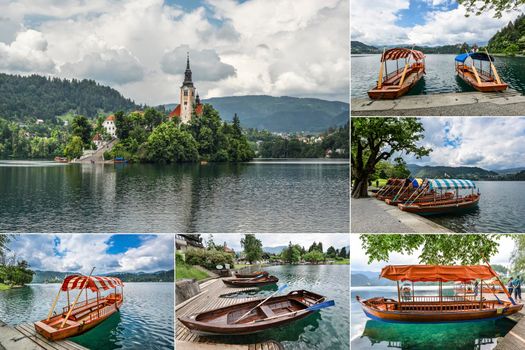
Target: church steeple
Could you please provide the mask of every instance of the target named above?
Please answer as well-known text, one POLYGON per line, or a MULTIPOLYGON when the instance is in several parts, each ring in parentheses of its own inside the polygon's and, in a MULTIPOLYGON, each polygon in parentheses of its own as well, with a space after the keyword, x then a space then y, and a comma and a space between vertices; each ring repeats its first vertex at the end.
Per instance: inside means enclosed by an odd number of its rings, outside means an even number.
POLYGON ((185 72, 185 76, 183 84, 183 86, 193 87, 192 77, 192 73, 190 68, 189 51, 187 54, 187 64, 185 72))

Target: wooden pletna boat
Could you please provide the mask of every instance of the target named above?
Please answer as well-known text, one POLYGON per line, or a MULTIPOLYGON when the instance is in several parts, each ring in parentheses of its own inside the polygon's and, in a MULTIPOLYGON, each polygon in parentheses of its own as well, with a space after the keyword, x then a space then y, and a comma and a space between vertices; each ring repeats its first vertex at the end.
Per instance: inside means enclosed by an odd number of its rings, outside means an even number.
POLYGON ((404 211, 415 213, 421 215, 434 215, 454 213, 459 213, 465 210, 474 208, 478 205, 480 198, 480 193, 475 193, 474 190, 476 187, 473 181, 461 179, 428 179, 423 187, 422 185, 417 193, 402 204, 398 204, 398 208, 404 211), (439 192, 441 197, 437 196, 430 200, 421 202, 417 201, 420 196, 425 194, 428 191, 439 192), (443 191, 454 190, 454 194, 452 198, 443 198, 443 191), (460 190, 470 189, 471 193, 467 195, 460 195, 460 190))
POLYGON ((398 292, 398 299, 376 297, 364 300, 357 295, 356 299, 360 303, 365 314, 372 319, 388 322, 415 323, 440 323, 497 319, 508 316, 520 311, 524 305, 515 302, 493 269, 488 265, 451 266, 441 265, 391 265, 383 268, 380 276, 397 282, 398 292), (459 295, 449 296, 443 296, 443 282, 458 281, 468 283, 477 280, 487 280, 495 277, 504 291, 509 301, 501 300, 494 294, 495 300, 488 300, 483 297, 483 287, 478 296, 459 295), (402 294, 399 285, 399 281, 420 282, 439 282, 438 295, 415 295, 413 286, 411 295, 402 294))
POLYGON ((455 56, 455 69, 458 76, 464 81, 475 89, 482 92, 498 92, 506 90, 509 85, 502 81, 493 62, 494 62, 494 57, 488 54, 488 52, 469 52, 455 56), (483 62, 488 62, 488 67, 484 67, 483 62), (469 58, 472 63, 470 65, 466 63, 469 58), (476 62, 480 63, 476 68, 476 62))
POLYGON ((261 275, 265 276, 269 275, 267 271, 254 271, 256 272, 248 273, 241 273, 239 272, 235 273, 235 277, 240 278, 254 278, 261 275))
POLYGON ((225 279, 221 280, 227 285, 234 287, 247 287, 262 286, 276 284, 279 280, 278 278, 272 275, 265 274, 261 274, 253 278, 239 278, 225 279))
POLYGON ((66 157, 64 157, 56 156, 54 159, 55 162, 64 163, 68 163, 69 161, 70 160, 66 157))
POLYGON ((54 341, 76 336, 84 333, 98 325, 115 313, 118 312, 123 302, 123 284, 120 279, 111 277, 93 276, 90 274, 89 276, 79 275, 72 275, 65 278, 54 301, 46 319, 34 323, 36 331, 47 339, 54 341), (60 296, 61 291, 67 293, 67 304, 62 310, 60 314, 53 313, 60 296), (70 291, 79 290, 77 295, 72 304, 70 304, 70 291), (88 290, 96 294, 95 298, 88 298, 88 290), (112 292, 104 296, 101 295, 101 291, 106 291, 111 289, 112 292), (82 294, 85 294, 85 300, 78 302, 82 294), (117 292, 117 287, 121 288, 117 292))
POLYGON ((327 299, 323 296, 306 290, 296 290, 282 296, 271 297, 264 301, 258 300, 245 302, 200 313, 188 316, 184 316, 177 318, 181 322, 193 332, 201 334, 220 335, 242 335, 255 333, 271 328, 279 327, 303 318, 315 312, 316 306, 320 306, 327 299))
POLYGON ((421 179, 403 178, 389 178, 384 186, 380 188, 377 192, 373 194, 378 200, 384 201, 387 199, 391 199, 397 196, 402 195, 408 193, 412 193, 415 189, 419 187, 419 181, 423 181, 421 179))
POLYGON ((375 87, 368 91, 368 96, 372 99, 395 99, 404 95, 422 78, 425 73, 425 55, 420 51, 404 48, 393 48, 384 51, 381 57, 381 61, 378 80, 375 87), (396 69, 392 72, 388 73, 387 61, 396 61, 396 69), (403 64, 400 68, 399 61, 404 60, 403 64))

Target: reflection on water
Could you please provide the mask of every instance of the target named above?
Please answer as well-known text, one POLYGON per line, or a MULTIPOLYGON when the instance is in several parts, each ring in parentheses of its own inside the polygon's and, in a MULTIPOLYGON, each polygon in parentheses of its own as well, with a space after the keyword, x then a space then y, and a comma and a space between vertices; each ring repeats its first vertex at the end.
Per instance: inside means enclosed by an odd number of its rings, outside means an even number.
MULTIPOLYGON (((408 95, 412 95, 432 93, 455 92, 476 91, 456 75, 455 70, 454 55, 442 54, 444 55, 430 54, 426 56, 426 74, 414 88, 409 91, 408 95)), ((367 97, 366 93, 374 84, 377 80, 379 68, 379 61, 380 55, 352 55, 351 59, 352 67, 351 80, 352 84, 351 97, 367 97)), ((525 58, 521 57, 495 57, 495 64, 502 80, 509 84, 510 88, 520 91, 521 93, 525 93, 525 58)), ((395 62, 388 62, 388 71, 392 71, 396 69, 395 62)), ((488 69, 488 65, 485 62, 484 69, 488 69)))
POLYGON ((348 161, 288 161, 243 163, 239 164, 210 164, 203 166, 196 164, 154 165, 149 164, 109 165, 74 164, 57 166, 49 162, 22 162, 30 166, 13 165, 9 160, 0 162, 0 231, 33 232, 279 232, 347 232, 349 228, 349 172, 348 161))
MULTIPOLYGON (((358 295, 364 299, 380 296, 397 299, 397 291, 395 286, 391 287, 354 287, 351 292, 352 298, 352 348, 365 350, 370 349, 384 350, 391 349, 406 349, 421 350, 432 349, 485 350, 492 349, 496 346, 498 337, 503 337, 516 324, 508 319, 502 319, 494 321, 487 321, 429 324, 411 324, 391 323, 372 320, 365 315, 360 305, 354 298, 358 295)), ((436 295, 438 287, 420 287, 416 286, 415 291, 416 295, 436 295)), ((448 295, 452 292, 452 286, 448 286, 448 295)))
MULTIPOLYGON (((173 348, 174 329, 173 306, 173 283, 126 283, 124 289, 124 302, 119 313, 115 314, 88 332, 71 340, 91 349, 168 349, 173 348)), ((18 289, 13 289, 0 292, 0 320, 12 325, 24 323, 33 323, 46 317, 60 285, 56 284, 34 284, 18 289)), ((61 299, 59 299, 57 311, 66 303, 65 293, 61 293, 61 299)), ((95 296, 90 291, 88 297, 95 296)))
MULTIPOLYGON (((228 343, 239 343, 248 344, 261 341, 276 340, 282 343, 286 349, 322 349, 347 350, 349 346, 349 336, 348 332, 349 322, 349 265, 282 265, 265 267, 263 269, 279 278, 279 286, 287 284, 288 288, 278 295, 283 295, 294 290, 305 289, 326 296, 328 300, 333 299, 336 303, 335 307, 326 308, 284 327, 276 328, 252 335, 225 337, 220 335, 220 341, 228 343)), ((265 286, 260 288, 255 293, 242 295, 256 296, 263 298, 278 289, 278 287, 265 286)), ((261 269, 254 267, 253 271, 261 269)))

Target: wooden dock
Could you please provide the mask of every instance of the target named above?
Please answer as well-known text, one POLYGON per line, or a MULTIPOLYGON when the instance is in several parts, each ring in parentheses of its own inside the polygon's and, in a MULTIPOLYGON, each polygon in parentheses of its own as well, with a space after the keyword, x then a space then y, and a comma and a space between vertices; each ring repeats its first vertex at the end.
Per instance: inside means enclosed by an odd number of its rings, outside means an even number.
MULTIPOLYGON (((201 293, 187 300, 176 306, 176 317, 192 314, 248 301, 255 300, 261 298, 225 298, 219 296, 236 292, 244 292, 254 290, 254 288, 234 288, 227 286, 223 283, 221 277, 204 283, 200 286, 201 293)), ((279 350, 283 349, 282 345, 278 342, 270 340, 262 343, 248 344, 228 344, 220 343, 220 337, 216 337, 212 339, 192 333, 192 332, 178 320, 176 322, 176 348, 179 350, 191 350, 195 349, 212 350, 220 349, 233 350, 279 350)))
POLYGON ((12 327, 0 321, 0 349, 17 350, 88 350, 88 349, 71 341, 65 340, 54 342, 48 340, 36 332, 34 327, 32 324, 26 323, 12 327))

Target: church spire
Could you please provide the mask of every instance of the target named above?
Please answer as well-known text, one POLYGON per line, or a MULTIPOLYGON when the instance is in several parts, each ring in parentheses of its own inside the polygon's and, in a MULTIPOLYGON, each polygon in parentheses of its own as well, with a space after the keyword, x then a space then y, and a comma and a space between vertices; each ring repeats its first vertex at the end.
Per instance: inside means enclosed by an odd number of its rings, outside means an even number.
POLYGON ((190 67, 189 52, 187 52, 187 64, 185 72, 185 78, 183 84, 183 86, 193 86, 192 77, 192 73, 190 67))

